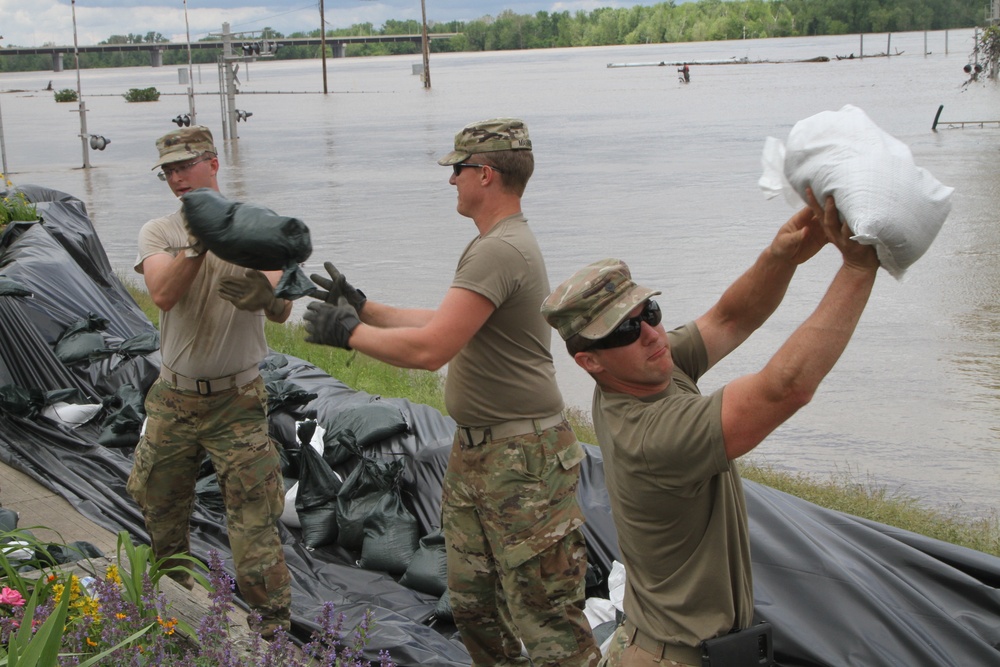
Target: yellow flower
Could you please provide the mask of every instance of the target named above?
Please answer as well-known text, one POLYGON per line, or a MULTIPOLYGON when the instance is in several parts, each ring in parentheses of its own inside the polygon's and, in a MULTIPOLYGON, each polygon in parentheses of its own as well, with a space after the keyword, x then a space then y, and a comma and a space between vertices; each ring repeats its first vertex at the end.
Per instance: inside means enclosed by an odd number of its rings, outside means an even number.
POLYGON ((93 647, 97 647, 98 643, 92 640, 88 637, 85 637, 87 645, 93 647))
POLYGON ((107 567, 106 574, 106 580, 120 585, 122 581, 119 570, 117 565, 112 564, 107 567))
POLYGON ((164 634, 168 635, 172 635, 175 633, 175 629, 179 621, 174 617, 168 620, 164 620, 161 616, 157 616, 157 620, 160 625, 163 629, 164 634))

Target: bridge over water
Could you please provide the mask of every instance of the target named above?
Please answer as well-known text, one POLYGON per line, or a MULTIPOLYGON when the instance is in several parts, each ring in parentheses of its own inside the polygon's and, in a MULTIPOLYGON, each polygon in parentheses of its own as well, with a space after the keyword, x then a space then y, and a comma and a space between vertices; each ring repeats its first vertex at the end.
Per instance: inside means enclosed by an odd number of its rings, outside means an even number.
MULTIPOLYGON (((105 44, 75 47, 71 45, 67 46, 18 47, 0 48, 0 56, 51 54, 54 72, 63 72, 63 56, 77 51, 81 53, 99 53, 137 51, 148 51, 150 55, 150 63, 152 67, 161 67, 163 63, 163 51, 186 50, 189 43, 162 42, 164 43, 120 44, 105 44)), ((403 35, 337 36, 329 36, 325 38, 326 45, 332 47, 333 57, 345 57, 347 44, 370 43, 389 43, 408 42, 420 44, 423 36, 419 34, 403 35)), ((305 37, 301 38, 283 38, 266 40, 273 49, 286 46, 320 46, 325 41, 320 37, 305 37)), ((226 42, 220 41, 199 41, 190 43, 191 50, 208 49, 224 50, 226 42)), ((261 39, 243 40, 237 37, 228 42, 237 48, 242 48, 242 44, 261 43, 261 39)), ((448 39, 461 33, 430 33, 427 38, 432 41, 438 39, 448 39)))

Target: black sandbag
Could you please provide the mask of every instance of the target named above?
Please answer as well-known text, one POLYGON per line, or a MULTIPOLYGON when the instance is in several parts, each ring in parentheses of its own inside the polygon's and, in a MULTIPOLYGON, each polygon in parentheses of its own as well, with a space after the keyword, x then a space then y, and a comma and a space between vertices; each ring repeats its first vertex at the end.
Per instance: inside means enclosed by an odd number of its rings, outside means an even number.
POLYGON ((325 431, 323 436, 324 444, 322 457, 331 467, 335 467, 347 462, 357 455, 356 452, 360 451, 356 436, 352 430, 347 429, 339 432, 331 439, 325 431))
MULTIPOLYGON (((17 512, 7 508, 0 507, 0 533, 10 532, 16 530, 19 518, 17 512)), ((4 539, 0 539, 0 543, 3 543, 9 540, 4 539)))
POLYGON ((208 509, 223 513, 225 512, 225 502, 217 475, 213 473, 200 477, 196 482, 195 487, 195 491, 198 502, 208 509))
POLYGON ((444 595, 447 590, 447 563, 444 532, 439 528, 427 534, 419 540, 419 545, 399 583, 415 590, 432 595, 444 595))
POLYGON ((265 386, 268 396, 268 412, 274 412, 283 408, 291 414, 298 408, 307 405, 317 397, 316 393, 306 391, 294 384, 283 380, 265 378, 265 386))
POLYGON ((334 543, 338 538, 338 507, 337 496, 342 486, 341 480, 310 444, 306 442, 299 446, 299 484, 296 496, 295 506, 301 526, 302 540, 307 547, 314 548, 334 543))
POLYGON ((351 432, 359 448, 364 448, 397 434, 407 432, 409 427, 402 413, 398 407, 382 401, 377 398, 369 403, 342 410, 324 423, 324 457, 333 467, 350 459, 351 453, 338 442, 339 435, 346 431, 351 432))
POLYGON ((402 575, 406 570, 418 546, 419 540, 419 526, 416 518, 405 506, 402 499, 400 484, 404 463, 400 460, 388 464, 387 476, 394 476, 389 492, 385 493, 379 503, 373 508, 364 522, 364 536, 359 565, 366 569, 382 571, 395 575, 402 575))
POLYGON ((285 271, 274 292, 280 298, 293 299, 312 293, 316 288, 298 265, 307 260, 312 251, 309 228, 298 218, 282 216, 262 206, 228 200, 215 190, 208 188, 200 188, 183 194, 182 204, 189 231, 212 252, 224 260, 243 267, 265 271, 285 271))
POLYGON ((434 615, 437 620, 452 622, 453 620, 453 613, 450 601, 450 593, 446 589, 444 593, 439 599, 435 606, 434 615))

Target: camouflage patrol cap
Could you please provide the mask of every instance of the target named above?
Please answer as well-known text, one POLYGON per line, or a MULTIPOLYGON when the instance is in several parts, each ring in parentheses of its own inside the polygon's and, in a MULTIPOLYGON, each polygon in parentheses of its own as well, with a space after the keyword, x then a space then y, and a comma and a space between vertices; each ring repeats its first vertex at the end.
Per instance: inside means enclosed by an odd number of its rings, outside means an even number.
POLYGON ((472 154, 496 151, 517 150, 531 150, 531 143, 526 126, 522 120, 514 118, 497 118, 469 124, 455 135, 454 150, 439 160, 438 164, 445 166, 453 165, 467 160, 472 154))
POLYGON ((635 307, 661 292, 637 285, 631 278, 630 270, 622 260, 609 258, 595 262, 580 270, 556 288, 543 303, 540 313, 565 341, 576 334, 591 341, 606 337, 624 320, 635 307))
POLYGON ((165 164, 193 159, 198 157, 205 153, 217 154, 211 132, 208 127, 197 125, 179 129, 168 133, 156 140, 156 145, 159 152, 159 159, 152 168, 155 169, 165 164))

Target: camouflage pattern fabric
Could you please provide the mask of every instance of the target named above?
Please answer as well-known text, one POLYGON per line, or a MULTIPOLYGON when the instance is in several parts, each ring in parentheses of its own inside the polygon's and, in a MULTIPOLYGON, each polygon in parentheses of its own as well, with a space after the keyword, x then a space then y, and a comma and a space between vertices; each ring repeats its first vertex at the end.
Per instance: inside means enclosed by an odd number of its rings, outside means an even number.
POLYGON ((623 626, 619 625, 612 637, 606 654, 601 660, 598 667, 700 667, 700 665, 690 665, 673 661, 667 658, 661 659, 633 644, 630 644, 623 626))
POLYGON ((437 161, 439 165, 448 166, 463 162, 473 154, 497 151, 516 150, 531 150, 531 142, 525 122, 516 118, 495 118, 469 124, 456 134, 453 151, 437 161))
POLYGON ((157 139, 156 144, 159 154, 159 158, 153 169, 166 164, 194 159, 206 153, 216 154, 212 133, 208 127, 197 125, 172 131, 157 139))
POLYGON ((580 666, 595 667, 601 655, 583 612, 587 549, 580 528, 584 520, 576 498, 580 464, 585 454, 567 422, 541 432, 485 442, 477 447, 463 449, 457 436, 443 483, 442 518, 447 548, 448 588, 456 625, 476 667, 488 665, 580 666), (521 656, 521 640, 527 649, 531 662, 521 656))
MULTIPOLYGON (((157 380, 146 395, 147 428, 136 449, 133 467, 126 488, 142 509, 155 557, 160 558, 190 551, 190 522, 195 496, 195 482, 202 460, 207 452, 215 468, 226 507, 227 527, 239 590, 247 603, 262 616, 259 626, 252 627, 268 639, 277 627, 290 628, 291 582, 276 524, 285 504, 278 451, 268 435, 265 384, 259 376, 251 384, 206 396, 174 389, 163 380, 157 380)), ((191 588, 194 581, 180 581, 191 588)))
POLYGON ((628 266, 620 260, 610 258, 595 262, 580 270, 553 290, 542 304, 541 312, 546 321, 566 340, 575 335, 592 340, 597 340, 608 335, 621 323, 636 306, 661 292, 637 285, 632 279, 628 266))

